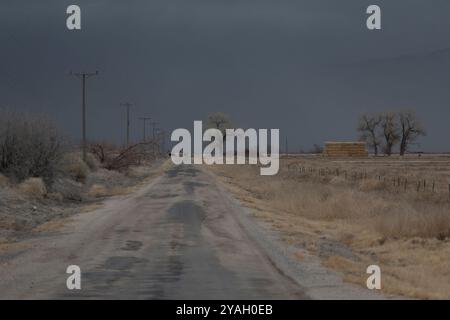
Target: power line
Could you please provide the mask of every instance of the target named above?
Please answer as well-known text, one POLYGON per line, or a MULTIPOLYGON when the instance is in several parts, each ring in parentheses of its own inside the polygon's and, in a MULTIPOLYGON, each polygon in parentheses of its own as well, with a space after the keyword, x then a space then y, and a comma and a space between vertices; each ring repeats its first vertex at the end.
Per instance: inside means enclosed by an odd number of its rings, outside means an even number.
POLYGON ((86 131, 86 79, 90 77, 98 75, 98 71, 93 72, 95 73, 90 73, 84 72, 76 73, 70 72, 70 74, 77 77, 82 79, 82 150, 83 160, 86 161, 87 155, 86 131))

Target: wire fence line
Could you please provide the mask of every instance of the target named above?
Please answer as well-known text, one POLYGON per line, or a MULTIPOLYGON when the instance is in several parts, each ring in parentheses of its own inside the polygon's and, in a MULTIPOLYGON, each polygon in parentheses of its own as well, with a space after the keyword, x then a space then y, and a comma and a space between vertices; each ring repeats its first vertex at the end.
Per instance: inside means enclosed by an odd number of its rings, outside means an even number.
POLYGON ((413 171, 412 173, 400 174, 378 172, 374 169, 370 170, 357 168, 353 169, 325 166, 308 166, 300 162, 292 162, 287 165, 287 169, 289 173, 298 175, 322 177, 339 177, 346 181, 353 182, 368 180, 372 180, 380 182, 385 186, 400 192, 412 192, 448 193, 449 199, 450 201, 450 186, 446 179, 437 179, 430 176, 427 178, 415 177, 413 171))

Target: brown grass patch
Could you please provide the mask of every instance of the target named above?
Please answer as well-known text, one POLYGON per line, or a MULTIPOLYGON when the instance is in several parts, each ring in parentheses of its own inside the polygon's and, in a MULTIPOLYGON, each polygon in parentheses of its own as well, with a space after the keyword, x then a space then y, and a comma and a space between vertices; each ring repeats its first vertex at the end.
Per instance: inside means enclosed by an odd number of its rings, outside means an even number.
POLYGON ((38 198, 43 198, 46 194, 47 192, 46 187, 42 179, 40 178, 30 178, 22 182, 18 187, 19 191, 23 194, 29 197, 38 198))
POLYGON ((0 242, 0 252, 3 252, 13 250, 21 250, 29 248, 30 246, 29 244, 21 242, 11 242, 3 241, 5 242, 0 242))
POLYGON ((60 229, 66 225, 66 224, 71 221, 68 219, 55 219, 39 225, 31 230, 34 232, 45 232, 54 231, 60 229))
MULTIPOLYGON (((307 172, 296 174, 286 170, 287 164, 282 161, 280 173, 276 176, 260 176, 257 166, 215 166, 209 168, 219 176, 229 190, 246 206, 252 208, 258 218, 270 223, 281 232, 284 240, 290 244, 298 245, 321 257, 325 265, 342 273, 345 280, 365 287, 367 278, 366 269, 368 265, 378 264, 382 271, 382 292, 417 298, 429 298, 450 299, 450 215, 450 207, 440 192, 428 193, 421 190, 420 197, 414 188, 405 191, 403 184, 395 187, 377 175, 379 171, 392 169, 377 165, 375 179, 365 179, 361 173, 361 179, 350 179, 350 172, 345 179, 342 169, 345 164, 340 162, 341 170, 339 176, 330 174, 307 172), (329 243, 336 243, 335 247, 325 246, 329 243)), ((333 164, 322 159, 320 165, 329 167, 327 172, 336 172, 329 168, 333 164)), ((419 174, 402 171, 406 175, 412 176, 419 174)), ((369 171, 374 169, 366 163, 365 168, 369 171)), ((441 173, 442 164, 438 164, 441 173)), ((433 172, 424 173, 433 176, 433 172)))

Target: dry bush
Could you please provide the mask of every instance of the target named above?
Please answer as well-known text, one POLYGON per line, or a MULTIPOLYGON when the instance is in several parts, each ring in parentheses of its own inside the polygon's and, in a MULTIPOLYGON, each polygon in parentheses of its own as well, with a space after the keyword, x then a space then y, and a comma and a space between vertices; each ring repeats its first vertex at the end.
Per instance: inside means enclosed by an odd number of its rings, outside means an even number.
POLYGON ((51 193, 58 193, 62 195, 63 199, 71 201, 83 201, 83 185, 80 183, 68 178, 60 177, 55 179, 55 180, 51 187, 51 193))
POLYGON ((56 171, 56 166, 63 152, 63 138, 54 125, 47 118, 25 114, 21 114, 5 110, 0 110, 0 172, 14 180, 22 181, 29 177, 42 177, 47 183, 51 183, 56 171))
POLYGON ((133 166, 128 169, 127 173, 126 173, 128 177, 135 178, 139 178, 148 176, 150 173, 149 167, 147 166, 133 166))
POLYGON ((86 185, 89 187, 95 184, 102 185, 109 187, 126 185, 126 184, 130 183, 130 179, 123 173, 109 170, 101 168, 95 172, 91 173, 86 181, 86 185))
POLYGON ((97 184, 93 184, 89 190, 88 195, 90 197, 98 198, 100 197, 104 197, 109 195, 109 193, 106 187, 102 185, 97 184))
POLYGON ((51 200, 58 202, 60 202, 64 201, 64 197, 61 193, 57 192, 50 192, 52 193, 47 193, 46 197, 51 200))
MULTIPOLYGON (((96 157, 91 153, 87 153, 85 162, 88 167, 91 171, 97 171, 100 166, 100 164, 96 157)), ((80 157, 81 159, 81 156, 80 157)))
POLYGON ((82 160, 80 154, 76 152, 71 152, 73 153, 68 153, 64 155, 60 163, 60 168, 64 176, 68 176, 75 181, 84 183, 86 179, 90 172, 88 165, 82 160))
POLYGON ((109 162, 111 157, 116 153, 118 149, 115 145, 105 141, 94 143, 93 143, 89 145, 90 152, 97 160, 102 166, 108 162, 109 162))
POLYGON ((139 143, 123 148, 119 148, 109 143, 102 142, 93 144, 90 147, 90 151, 96 158, 103 168, 110 170, 121 171, 127 170, 132 166, 139 166, 144 160, 153 159, 154 155, 152 151, 154 146, 158 151, 158 146, 155 142, 149 141, 151 142, 139 143))
POLYGON ((1 188, 5 187, 9 185, 9 181, 8 177, 7 177, 0 173, 0 188, 1 188))
POLYGON ((46 187, 42 179, 40 178, 28 178, 28 179, 21 183, 18 187, 21 193, 29 197, 38 198, 43 198, 46 194, 47 192, 46 187))

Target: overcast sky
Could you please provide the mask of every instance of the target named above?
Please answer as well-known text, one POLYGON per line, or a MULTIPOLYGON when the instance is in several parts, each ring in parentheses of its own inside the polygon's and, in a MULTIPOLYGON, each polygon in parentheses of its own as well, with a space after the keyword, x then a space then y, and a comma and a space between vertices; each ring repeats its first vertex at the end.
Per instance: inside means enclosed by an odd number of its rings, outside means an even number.
POLYGON ((220 111, 230 114, 237 126, 260 128, 281 128, 282 142, 287 135, 291 151, 305 149, 328 140, 351 140, 356 138, 355 126, 358 115, 366 111, 406 108, 415 108, 425 125, 429 135, 421 140, 420 149, 431 151, 450 151, 450 0, 407 0, 385 1, 345 0, 99 0, 74 1, 55 0, 0 0, 0 105, 16 109, 50 114, 67 134, 76 139, 80 137, 80 81, 68 75, 70 71, 100 71, 99 76, 88 80, 88 136, 93 139, 111 138, 123 142, 125 135, 124 109, 118 105, 126 100, 137 104, 132 110, 132 135, 136 139, 141 136, 142 129, 137 117, 152 116, 168 131, 180 127, 191 128, 193 120, 204 120, 209 112, 220 111), (69 31, 66 27, 66 7, 76 3, 82 8, 82 31, 69 31), (382 9, 382 31, 369 31, 366 27, 366 8, 371 4, 378 4, 382 9))

